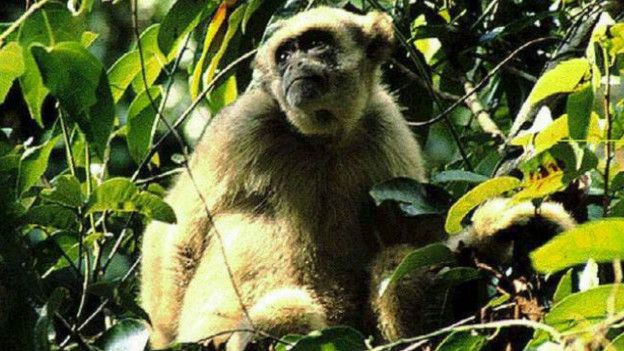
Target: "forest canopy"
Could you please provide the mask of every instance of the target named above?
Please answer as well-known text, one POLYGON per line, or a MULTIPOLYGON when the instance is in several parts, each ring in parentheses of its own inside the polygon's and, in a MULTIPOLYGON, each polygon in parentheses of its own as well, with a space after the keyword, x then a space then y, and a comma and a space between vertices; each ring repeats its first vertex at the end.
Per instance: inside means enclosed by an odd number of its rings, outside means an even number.
MULTIPOLYGON (((430 183, 401 178, 377 185, 369 192, 376 205, 395 204, 405 217, 440 216, 440 228, 452 237, 469 226, 472 210, 495 196, 538 205, 547 199, 562 202, 581 224, 536 248, 527 243, 527 265, 456 261, 441 243, 415 250, 403 260, 386 284, 392 283, 417 270, 436 267, 436 297, 426 315, 429 333, 383 344, 350 327, 338 326, 302 335, 288 335, 275 343, 277 350, 624 350, 624 292, 621 261, 624 251, 624 6, 621 1, 579 0, 338 0, 199 0, 50 0, 28 1, 4 0, 0 9, 0 239, 0 350, 148 350, 148 317, 138 301, 141 234, 149 220, 176 223, 176 212, 163 198, 176 175, 184 171, 189 155, 214 116, 255 82, 251 62, 258 47, 270 36, 277 21, 314 6, 328 5, 359 13, 380 10, 393 18, 398 47, 383 68, 383 80, 396 97, 426 154, 430 183), (468 307, 447 297, 470 284, 481 287, 475 306, 468 307)), ((204 346, 179 343, 174 350, 197 350, 204 346)))

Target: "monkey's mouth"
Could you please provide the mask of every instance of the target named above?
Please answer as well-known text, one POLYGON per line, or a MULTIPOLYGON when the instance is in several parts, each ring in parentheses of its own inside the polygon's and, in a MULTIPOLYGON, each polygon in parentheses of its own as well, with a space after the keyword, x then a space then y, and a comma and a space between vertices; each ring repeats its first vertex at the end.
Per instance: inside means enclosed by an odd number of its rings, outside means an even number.
POLYGON ((322 77, 318 75, 307 75, 293 78, 285 87, 284 92, 289 104, 292 106, 300 107, 304 102, 317 98, 321 95, 324 81, 322 77))

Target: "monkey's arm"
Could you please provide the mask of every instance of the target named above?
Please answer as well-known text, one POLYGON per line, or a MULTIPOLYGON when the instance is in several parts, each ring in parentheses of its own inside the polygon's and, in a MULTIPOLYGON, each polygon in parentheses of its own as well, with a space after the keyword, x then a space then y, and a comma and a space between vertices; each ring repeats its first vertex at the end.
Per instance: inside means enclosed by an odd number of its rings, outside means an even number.
MULTIPOLYGON (((175 209, 178 224, 170 225, 157 222, 150 223, 144 234, 142 252, 143 256, 142 273, 141 301, 152 322, 153 330, 151 340, 153 348, 164 348, 175 340, 180 312, 185 292, 206 247, 210 243, 207 234, 211 226, 208 213, 212 216, 217 214, 222 210, 241 187, 242 174, 239 178, 232 176, 237 174, 227 156, 231 154, 228 150, 236 141, 236 137, 230 128, 241 119, 253 119, 254 112, 251 108, 258 95, 257 91, 250 91, 224 110, 215 118, 197 147, 189 163, 190 173, 185 170, 167 196, 166 201, 175 209)), ((256 112, 263 111, 259 107, 256 112)))

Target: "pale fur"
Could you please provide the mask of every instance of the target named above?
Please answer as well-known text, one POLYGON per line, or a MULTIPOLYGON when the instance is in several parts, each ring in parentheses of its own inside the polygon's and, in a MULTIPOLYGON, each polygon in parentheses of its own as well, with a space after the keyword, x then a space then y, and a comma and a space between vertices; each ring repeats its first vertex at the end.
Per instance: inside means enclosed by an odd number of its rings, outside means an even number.
POLYGON ((174 341, 197 341, 225 331, 250 326, 270 333, 344 323, 359 326, 366 308, 368 277, 366 267, 377 253, 372 228, 361 221, 369 200, 368 191, 376 183, 399 176, 425 181, 420 149, 397 105, 379 81, 379 67, 392 41, 391 23, 387 17, 377 13, 361 16, 334 9, 320 8, 296 16, 284 24, 260 51, 256 60, 256 68, 261 74, 260 86, 250 90, 217 116, 198 145, 190 162, 194 184, 187 173, 181 176, 165 200, 175 208, 178 221, 175 225, 151 223, 144 234, 141 302, 152 321, 151 345, 161 349, 174 341), (312 27, 328 29, 337 34, 345 55, 341 68, 351 89, 343 90, 333 87, 332 100, 325 106, 338 122, 329 129, 306 124, 307 112, 289 108, 276 85, 272 51, 280 42, 312 27), (381 39, 380 46, 372 55, 366 52, 366 44, 381 39), (214 222, 210 221, 197 191, 201 191, 214 222), (354 28, 360 30, 356 41, 351 36, 354 28), (245 318, 242 305, 248 310, 251 321, 245 318))

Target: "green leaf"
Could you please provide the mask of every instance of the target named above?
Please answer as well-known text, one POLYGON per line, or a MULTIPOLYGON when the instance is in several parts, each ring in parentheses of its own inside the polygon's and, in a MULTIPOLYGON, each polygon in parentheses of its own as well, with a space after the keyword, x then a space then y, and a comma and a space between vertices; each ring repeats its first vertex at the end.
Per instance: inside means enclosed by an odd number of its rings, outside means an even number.
POLYGON ((113 64, 108 71, 108 76, 110 83, 114 101, 118 102, 131 83, 135 92, 139 93, 145 90, 145 83, 143 79, 143 73, 149 87, 151 86, 158 77, 166 64, 173 59, 162 54, 157 44, 157 37, 160 29, 160 25, 156 24, 149 27, 141 34, 140 39, 141 47, 143 54, 143 64, 144 68, 141 67, 141 56, 138 48, 126 53, 113 64))
POLYGON ((536 270, 543 272, 555 272, 568 267, 586 262, 590 258, 598 262, 607 262, 624 257, 624 240, 621 239, 624 232, 624 218, 607 218, 586 223, 560 234, 541 247, 531 253, 531 259, 536 270))
POLYGON ((125 319, 120 321, 112 327, 104 332, 104 334, 96 341, 95 345, 100 349, 104 351, 143 351, 148 343, 149 333, 145 322, 134 319, 125 319))
POLYGON ((132 82, 132 86, 135 93, 140 93, 145 90, 146 82, 148 87, 151 87, 158 77, 163 69, 175 56, 167 56, 162 53, 157 44, 157 38, 160 28, 160 24, 154 24, 146 29, 142 34, 140 38, 141 48, 143 52, 143 69, 141 68, 140 55, 138 48, 135 50, 139 56, 139 64, 137 73, 132 82))
POLYGON ((80 41, 81 45, 87 48, 91 46, 99 36, 99 34, 97 33, 92 32, 88 31, 86 31, 82 33, 80 41))
POLYGON ((570 332, 584 330, 593 334, 591 329, 585 329, 603 322, 608 315, 611 306, 615 312, 624 310, 624 285, 610 285, 603 285, 583 292, 571 294, 552 307, 551 311, 544 316, 544 322, 562 332, 570 332))
POLYGON ((122 212, 131 212, 135 211, 145 215, 153 219, 169 223, 175 223, 176 219, 175 214, 172 208, 158 196, 146 191, 139 191, 137 187, 127 178, 112 178, 103 183, 95 189, 90 198, 88 208, 89 212, 115 211, 122 212))
POLYGON ((243 18, 241 25, 241 29, 243 33, 246 33, 247 24, 249 21, 254 12, 258 9, 263 2, 262 0, 250 0, 246 9, 243 18))
POLYGON ((19 196, 36 184, 37 182, 46 171, 50 154, 56 143, 57 143, 61 136, 59 135, 49 140, 44 144, 40 146, 28 149, 24 153, 21 159, 18 174, 18 183, 17 187, 19 196))
POLYGON ((383 295, 389 286, 396 283, 404 276, 410 273, 415 272, 430 266, 445 263, 451 263, 455 261, 455 258, 449 248, 443 244, 439 243, 435 243, 416 250, 407 255, 396 268, 390 277, 381 284, 380 288, 379 295, 383 295))
POLYGON ((458 234, 462 229, 461 223, 464 217, 473 209, 486 200, 508 191, 512 190, 520 185, 521 181, 513 177, 496 177, 480 184, 461 197, 450 209, 446 218, 445 229, 449 234, 458 234))
POLYGON ((609 345, 605 348, 605 350, 612 351, 619 351, 624 350, 624 332, 613 339, 609 345))
POLYGON ((168 12, 161 24, 162 28, 158 35, 158 45, 161 51, 167 55, 171 50, 207 16, 213 11, 220 2, 217 0, 177 0, 168 12))
POLYGON ((23 55, 25 67, 25 72, 19 79, 23 94, 29 110, 32 117, 42 126, 41 108, 48 93, 47 89, 44 85, 39 70, 30 50, 32 44, 51 46, 64 41, 80 41, 85 25, 83 17, 74 17, 64 4, 50 2, 27 18, 21 26, 18 35, 18 41, 23 49, 23 55))
POLYGON ((376 185, 369 191, 377 206, 386 201, 395 201, 399 203, 402 210, 409 216, 413 216, 444 213, 447 209, 450 202, 449 197, 443 189, 429 184, 422 184, 412 179, 399 177, 392 179, 376 185))
POLYGON ((46 188, 41 191, 40 196, 47 201, 67 206, 78 208, 83 204, 84 199, 79 181, 74 175, 60 175, 52 181, 54 188, 46 188))
POLYGON ((446 286, 453 286, 457 285, 473 280, 480 278, 480 273, 477 269, 466 267, 454 267, 449 269, 441 271, 435 278, 436 283, 440 283, 446 286))
POLYGON ((457 170, 450 170, 446 171, 443 171, 433 176, 431 180, 432 183, 460 182, 475 183, 480 183, 488 180, 489 178, 481 174, 471 172, 467 171, 457 170))
POLYGON ((34 328, 34 343, 35 351, 50 351, 50 341, 54 339, 54 331, 52 327, 52 321, 56 312, 63 302, 68 296, 68 291, 64 288, 56 288, 51 294, 46 303, 39 311, 39 317, 34 328))
POLYGON ((11 42, 0 49, 0 104, 3 103, 15 79, 19 77, 23 74, 25 69, 21 46, 16 42, 11 42))
POLYGON ((49 49, 39 46, 34 46, 30 49, 39 67, 45 85, 57 99, 70 120, 76 122, 99 156, 103 158, 106 147, 112 128, 114 116, 114 104, 105 70, 100 62, 90 53, 77 42, 63 42, 49 49))
POLYGON ((77 216, 72 210, 57 204, 51 204, 49 205, 43 205, 30 208, 22 219, 25 224, 34 224, 46 227, 49 227, 61 229, 76 230, 79 228, 79 222, 77 216))
POLYGON ((160 87, 152 87, 138 95, 130 105, 128 112, 127 123, 127 141, 129 152, 135 162, 140 163, 147 153, 151 144, 153 137, 154 124, 157 119, 157 110, 162 99, 162 93, 160 87))
POLYGON ((529 104, 534 105, 545 98, 554 94, 572 92, 576 87, 584 76, 589 72, 589 63, 587 59, 583 58, 576 58, 561 62, 556 66, 541 76, 535 85, 528 99, 529 104))
POLYGON ((593 90, 591 84, 586 84, 581 88, 568 96, 566 110, 568 117, 568 128, 570 137, 574 140, 583 140, 587 138, 594 98, 593 90))
POLYGON ((475 332, 468 331, 464 332, 455 332, 451 334, 447 337, 440 343, 436 349, 436 351, 478 351, 484 346, 487 341, 486 337, 475 332))
POLYGON ((559 302, 564 298, 572 294, 573 293, 572 276, 573 269, 569 269, 561 278, 553 295, 553 303, 555 304, 559 302))
POLYGON ((360 351, 368 349, 364 341, 364 337, 361 333, 354 329, 346 326, 337 326, 328 328, 318 331, 314 331, 296 341, 291 347, 285 347, 281 350, 296 351, 360 351))

